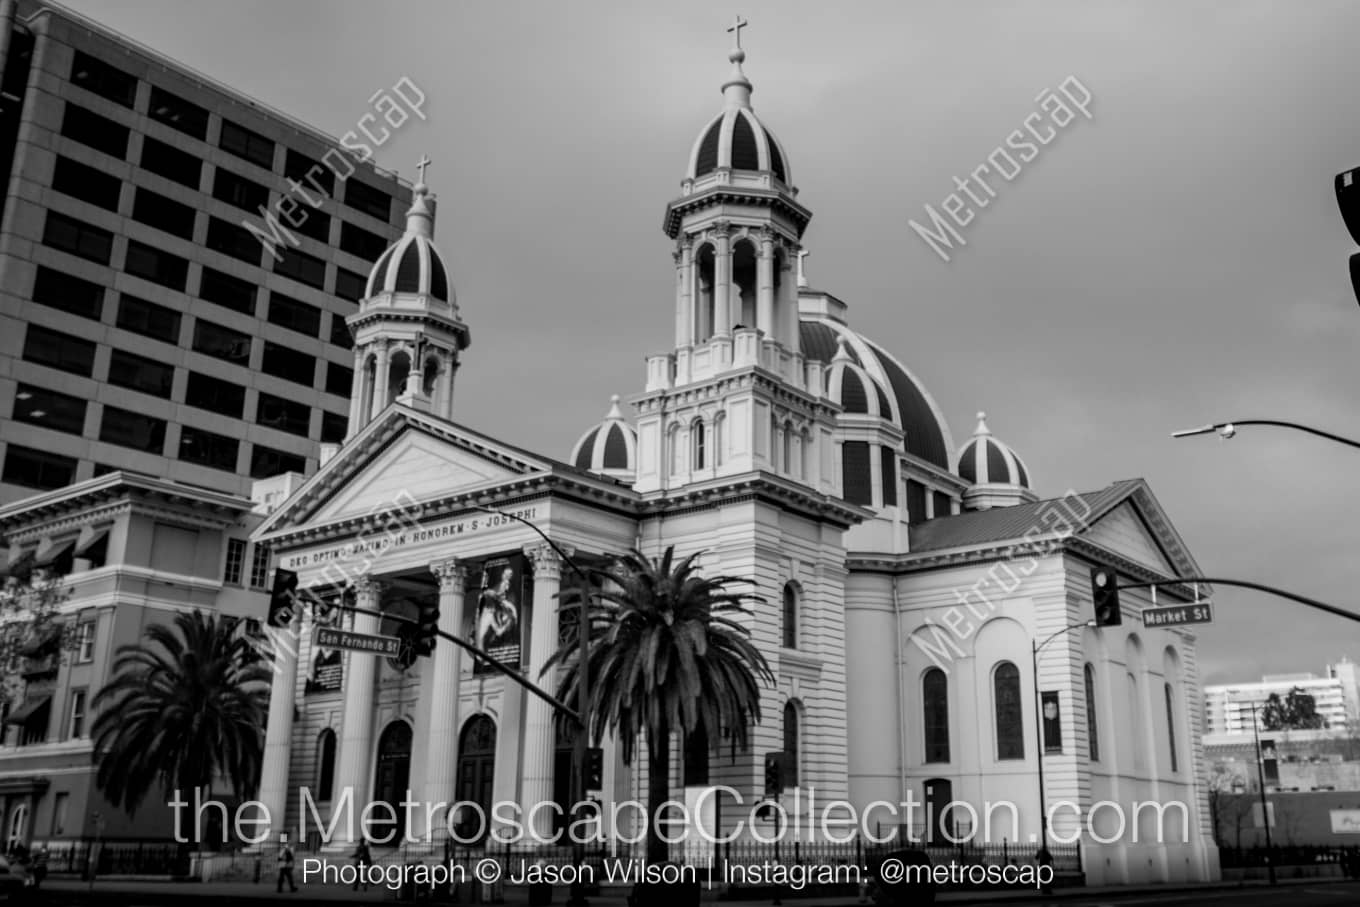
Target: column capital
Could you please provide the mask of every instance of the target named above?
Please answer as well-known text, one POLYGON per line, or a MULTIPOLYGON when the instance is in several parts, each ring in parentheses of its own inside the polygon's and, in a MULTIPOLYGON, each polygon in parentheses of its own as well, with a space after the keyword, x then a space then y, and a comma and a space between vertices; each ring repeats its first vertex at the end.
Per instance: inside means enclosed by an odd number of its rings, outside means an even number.
POLYGON ((465 588, 468 569, 466 563, 452 557, 430 564, 430 570, 438 579, 441 591, 460 591, 465 588))
POLYGON ((711 236, 715 239, 722 241, 731 238, 732 226, 730 222, 725 220, 720 220, 715 223, 710 231, 711 236))
MULTIPOLYGON (((551 546, 545 543, 525 545, 522 552, 531 560, 535 579, 561 579, 563 564, 563 559, 551 546)), ((569 546, 560 546, 568 556, 574 554, 574 550, 569 546)))
POLYGON ((380 598, 388 587, 387 583, 376 578, 371 574, 363 574, 354 578, 352 582, 353 587, 358 597, 368 599, 380 598))

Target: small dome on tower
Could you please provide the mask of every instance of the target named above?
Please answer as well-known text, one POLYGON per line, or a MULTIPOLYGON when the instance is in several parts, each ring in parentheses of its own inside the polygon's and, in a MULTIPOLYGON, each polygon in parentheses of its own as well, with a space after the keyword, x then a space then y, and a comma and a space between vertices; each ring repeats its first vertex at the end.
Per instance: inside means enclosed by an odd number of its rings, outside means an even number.
POLYGON ((611 406, 604 420, 584 433, 573 448, 570 461, 576 467, 626 481, 633 481, 636 471, 637 442, 635 431, 622 414, 617 394, 611 397, 611 406))
POLYGON ((693 145, 686 174, 687 179, 694 179, 723 168, 752 171, 767 171, 784 184, 792 184, 787 155, 779 142, 754 114, 750 102, 752 86, 740 68, 746 53, 741 49, 739 29, 747 24, 741 19, 730 31, 737 30, 737 43, 728 56, 734 68, 722 88, 726 109, 705 126, 693 145))
POLYGON ((406 232, 377 260, 370 273, 365 292, 366 299, 387 293, 422 295, 456 307, 456 298, 440 253, 433 241, 435 202, 424 182, 420 180, 413 188, 413 201, 407 215, 406 232))
POLYGON ((978 412, 978 424, 972 438, 959 449, 957 460, 957 474, 974 486, 964 493, 964 506, 969 509, 981 509, 1037 500, 1037 496, 1031 491, 1029 471, 1017 453, 1005 443, 994 437, 987 426, 985 413, 978 412))

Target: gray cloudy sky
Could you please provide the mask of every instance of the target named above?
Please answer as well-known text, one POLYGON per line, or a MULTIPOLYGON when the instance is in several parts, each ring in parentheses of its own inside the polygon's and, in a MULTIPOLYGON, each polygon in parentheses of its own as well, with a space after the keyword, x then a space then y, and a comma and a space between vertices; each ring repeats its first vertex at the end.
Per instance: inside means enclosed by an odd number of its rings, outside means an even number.
MULTIPOLYGON (((441 199, 438 235, 474 338, 459 379, 459 420, 507 440, 562 457, 614 394, 641 391, 644 355, 672 345, 673 269, 661 222, 699 128, 719 110, 732 15, 743 13, 754 108, 784 143, 801 199, 815 214, 805 238, 812 281, 849 302, 852 324, 900 356, 939 401, 961 443, 984 408, 992 429, 1025 456, 1042 494, 1093 489, 1119 478, 1145 476, 1207 573, 1273 583, 1357 610, 1359 528, 1350 517, 1360 489, 1360 452, 1284 431, 1246 428, 1235 441, 1169 439, 1170 430, 1230 418, 1283 418, 1360 437, 1355 391, 1360 314, 1345 272, 1351 246, 1332 198, 1333 175, 1360 162, 1358 6, 1350 2, 940 3, 433 3, 73 0, 74 8, 335 135, 352 128, 374 92, 407 75, 428 93, 428 122, 407 124, 378 154, 381 164, 410 176, 421 152, 435 158, 428 180, 441 199), (909 228, 1036 108, 1035 96, 1073 74, 1093 92, 1093 120, 1073 123, 966 228, 967 246, 946 264, 909 228)), ((1314 615, 1288 603, 1224 589, 1216 597, 1218 622, 1201 634, 1205 680, 1248 679, 1264 671, 1315 669, 1346 654, 1360 659, 1360 626, 1314 615)))

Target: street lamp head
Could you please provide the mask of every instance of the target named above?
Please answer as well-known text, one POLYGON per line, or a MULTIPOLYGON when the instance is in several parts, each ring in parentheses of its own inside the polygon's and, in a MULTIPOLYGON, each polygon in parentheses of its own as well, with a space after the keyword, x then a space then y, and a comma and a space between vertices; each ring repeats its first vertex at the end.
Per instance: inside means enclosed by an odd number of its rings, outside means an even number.
POLYGON ((1236 427, 1231 423, 1227 423, 1216 428, 1221 439, 1225 440, 1233 438, 1236 433, 1236 427))

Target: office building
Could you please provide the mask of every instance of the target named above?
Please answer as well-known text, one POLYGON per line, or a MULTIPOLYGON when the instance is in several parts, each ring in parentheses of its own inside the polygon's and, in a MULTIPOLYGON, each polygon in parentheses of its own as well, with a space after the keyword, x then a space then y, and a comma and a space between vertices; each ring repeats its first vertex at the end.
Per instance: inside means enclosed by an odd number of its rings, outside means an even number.
POLYGON ((373 262, 398 235, 411 190, 397 176, 358 162, 330 136, 79 15, 48 3, 6 1, 0 9, 11 21, 0 89, 0 170, 7 176, 0 246, 0 504, 119 469, 247 496, 253 478, 316 468, 321 444, 345 437, 353 363, 347 317, 355 311, 373 262))

